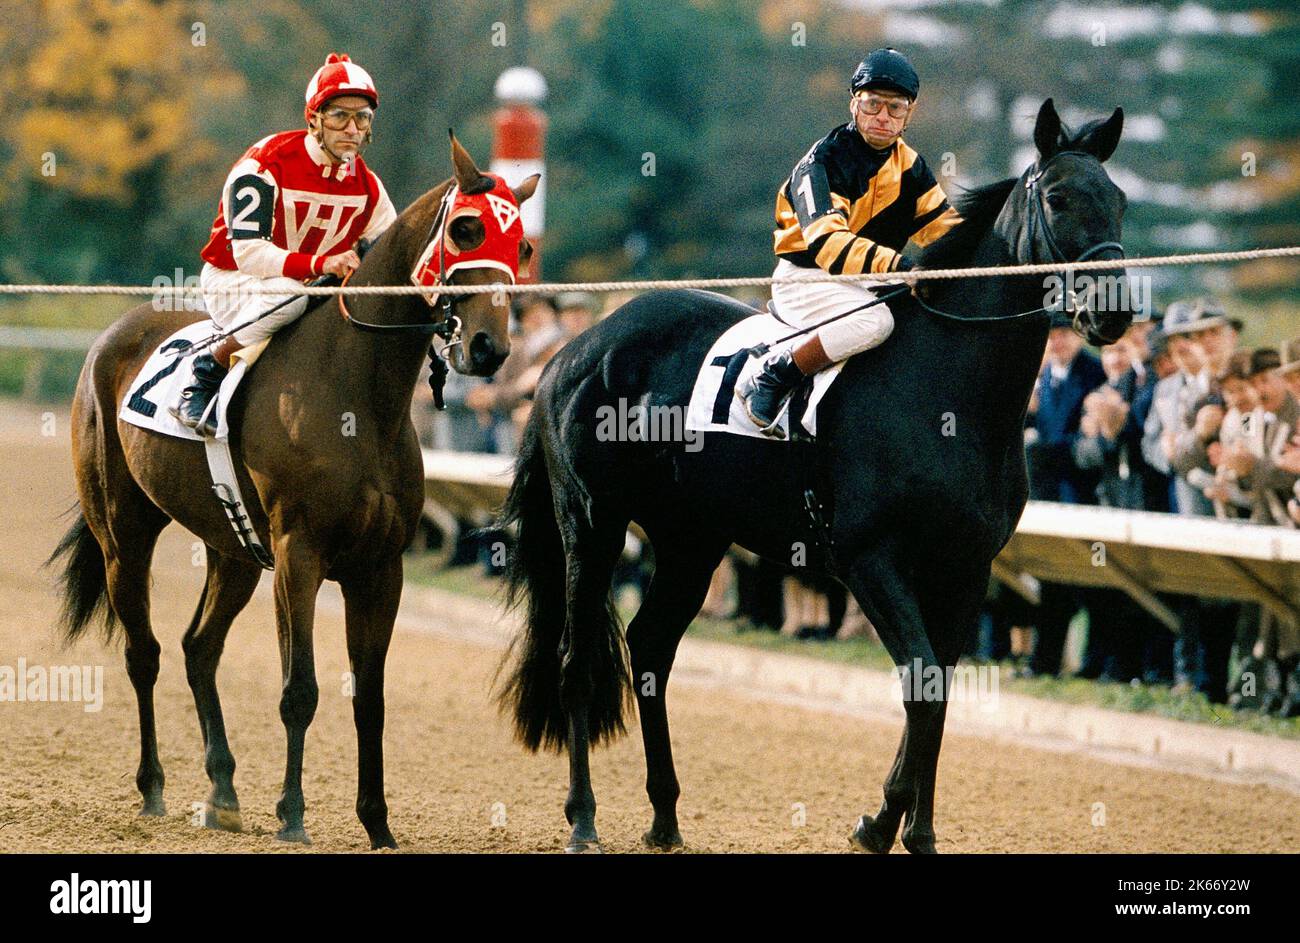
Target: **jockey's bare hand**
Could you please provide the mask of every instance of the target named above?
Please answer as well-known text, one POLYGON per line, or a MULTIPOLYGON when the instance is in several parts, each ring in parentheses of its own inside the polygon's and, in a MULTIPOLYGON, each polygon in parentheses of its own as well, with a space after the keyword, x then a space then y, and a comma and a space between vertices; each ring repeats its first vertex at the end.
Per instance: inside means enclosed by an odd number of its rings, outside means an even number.
POLYGON ((360 259, 355 251, 349 250, 335 255, 326 256, 322 264, 323 271, 327 274, 335 276, 341 279, 345 277, 360 265, 360 259))

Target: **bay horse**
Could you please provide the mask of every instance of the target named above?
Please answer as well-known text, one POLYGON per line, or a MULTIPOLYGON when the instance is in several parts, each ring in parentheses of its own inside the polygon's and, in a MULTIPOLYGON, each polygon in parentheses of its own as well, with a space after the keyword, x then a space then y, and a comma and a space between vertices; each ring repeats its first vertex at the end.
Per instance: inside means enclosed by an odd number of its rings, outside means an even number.
MULTIPOLYGON (((449 363, 463 375, 489 376, 509 355, 508 303, 500 292, 443 298, 435 309, 418 296, 334 296, 277 333, 230 403, 231 447, 253 526, 274 558, 274 599, 283 678, 280 712, 287 734, 287 764, 277 812, 282 840, 308 843, 301 778, 305 734, 319 701, 312 650, 315 601, 323 580, 336 580, 342 588, 358 747, 357 813, 373 848, 394 847, 383 788, 384 665, 403 584, 402 553, 415 536, 424 496, 423 463, 409 408, 434 327, 454 316, 464 343, 449 344, 449 363)), ((64 636, 71 643, 102 615, 106 635, 125 634, 125 663, 138 700, 141 752, 136 782, 143 797, 142 816, 166 814, 152 703, 161 650, 150 624, 149 573, 156 538, 169 522, 176 521, 206 544, 206 582, 182 646, 199 719, 211 789, 202 817, 208 826, 238 832, 242 823, 215 677, 228 629, 256 590, 262 570, 241 544, 212 492, 203 444, 146 430, 118 420, 121 400, 149 355, 173 332, 202 316, 141 305, 125 313, 93 344, 80 375, 72 409, 72 443, 79 502, 77 517, 49 561, 63 558, 64 636)), ((371 247, 350 280, 354 286, 405 284, 431 241, 448 188, 474 194, 494 187, 452 134, 453 176, 418 198, 371 247)), ((439 230, 447 253, 473 248, 484 242, 484 221, 448 212, 439 230)), ((481 266, 458 271, 449 281, 457 285, 500 282, 502 273, 481 266)), ((511 191, 518 204, 533 195, 536 175, 511 191)), ((518 239, 519 265, 526 270, 532 246, 518 239)))
MULTIPOLYGON (((633 689, 639 710, 653 822, 643 841, 659 850, 681 846, 676 809, 680 789, 672 757, 664 695, 678 643, 705 597, 711 575, 732 542, 787 566, 799 544, 826 548, 809 556, 809 565, 844 582, 868 616, 905 681, 955 665, 986 591, 992 560, 1011 536, 1027 500, 1024 420, 1050 328, 1043 276, 1022 276, 932 282, 923 302, 906 293, 894 307, 896 328, 886 344, 850 359, 820 405, 815 447, 712 432, 700 442, 601 441, 596 416, 622 401, 685 414, 696 373, 717 337, 755 311, 724 296, 698 291, 661 291, 638 296, 560 351, 541 378, 501 522, 517 527, 517 546, 508 563, 508 602, 526 607, 524 627, 505 663, 498 695, 524 746, 568 751, 570 783, 565 812, 572 829, 568 851, 599 850, 588 748, 621 734, 633 689), (610 600, 611 576, 630 521, 638 523, 653 546, 654 576, 624 638, 610 600), (826 526, 815 526, 803 500, 810 479, 826 526)), ((1071 131, 1047 99, 1033 130, 1039 159, 1018 178, 975 189, 956 201, 964 222, 921 254, 920 267, 941 268, 1124 257, 1120 239, 1125 197, 1101 166, 1119 143, 1123 111, 1071 131)), ((902 842, 911 853, 934 852, 933 796, 951 674, 938 697, 905 697, 905 727, 878 813, 861 817, 849 840, 860 850, 888 852, 905 817, 902 842)), ((1097 345, 1118 340, 1133 319, 1130 305, 1114 310, 1076 308, 1075 328, 1097 345)))

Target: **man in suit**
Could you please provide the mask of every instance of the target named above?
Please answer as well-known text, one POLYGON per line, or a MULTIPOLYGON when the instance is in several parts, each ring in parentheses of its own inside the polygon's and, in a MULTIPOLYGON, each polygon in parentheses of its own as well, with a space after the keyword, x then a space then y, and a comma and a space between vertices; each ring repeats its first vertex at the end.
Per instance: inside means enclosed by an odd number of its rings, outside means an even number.
MULTIPOLYGON (((1059 312, 1054 314, 1047 344, 1046 359, 1034 391, 1026 437, 1026 455, 1029 471, 1031 499, 1081 504, 1096 504, 1100 471, 1080 468, 1074 458, 1074 445, 1079 438, 1084 399, 1107 381, 1099 358, 1083 350, 1083 340, 1073 331, 1069 315, 1059 312)), ((1055 675, 1059 672, 1068 624, 1080 607, 1079 594, 1071 588, 1060 584, 1042 583, 1036 637, 1027 673, 1055 675)))

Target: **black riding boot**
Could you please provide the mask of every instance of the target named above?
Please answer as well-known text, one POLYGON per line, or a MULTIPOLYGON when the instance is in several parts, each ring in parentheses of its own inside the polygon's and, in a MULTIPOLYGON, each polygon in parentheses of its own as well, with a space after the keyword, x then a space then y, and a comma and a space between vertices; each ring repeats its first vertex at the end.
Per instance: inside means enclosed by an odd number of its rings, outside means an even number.
MULTIPOLYGON (((172 406, 168 411, 183 424, 191 429, 197 429, 205 411, 217 393, 221 383, 228 372, 212 355, 206 353, 197 356, 194 362, 194 383, 182 390, 180 406, 172 406)), ((215 406, 206 427, 208 433, 215 432, 215 406)))
POLYGON ((741 400, 750 419, 765 435, 782 439, 786 436, 776 423, 784 403, 805 375, 794 361, 792 350, 787 349, 778 355, 770 358, 764 362, 761 369, 749 380, 737 387, 736 394, 741 400))

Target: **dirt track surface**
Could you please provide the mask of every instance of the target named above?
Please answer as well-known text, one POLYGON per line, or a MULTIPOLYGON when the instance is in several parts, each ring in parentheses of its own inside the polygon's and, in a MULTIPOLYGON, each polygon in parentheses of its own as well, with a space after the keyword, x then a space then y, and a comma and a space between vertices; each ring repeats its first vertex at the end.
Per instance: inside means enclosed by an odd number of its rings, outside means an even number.
MULTIPOLYGON (((267 582, 231 630, 219 678, 246 832, 235 836, 192 826, 190 806, 207 796, 200 734, 179 643, 200 591, 203 568, 193 565, 193 537, 174 526, 164 533, 154 562, 153 625, 164 650, 156 697, 168 816, 139 819, 135 775, 138 741, 135 701, 118 646, 104 646, 96 636, 62 652, 53 634, 57 604, 50 574, 38 570, 66 524, 57 517, 73 500, 66 410, 55 411, 53 436, 44 436, 40 410, 0 401, 0 665, 103 665, 103 708, 92 714, 76 703, 0 703, 0 851, 265 852, 301 850, 275 842, 275 808, 284 761, 284 732, 278 716, 279 662, 267 582)), ((941 758, 935 818, 941 852, 1196 852, 1293 851, 1300 846, 1300 797, 1264 786, 1243 786, 950 735, 941 758)), ((528 755, 515 745, 487 696, 499 652, 426 634, 407 621, 395 635, 387 669, 387 793, 392 830, 405 851, 558 851, 569 833, 562 814, 568 773, 562 759, 528 755)), ((822 714, 707 688, 677 685, 669 698, 680 781, 682 831, 690 851, 840 852, 858 814, 874 810, 900 734, 897 724, 822 714)), ((327 601, 318 616, 316 638, 320 705, 307 739, 304 786, 313 851, 363 851, 369 846, 354 813, 356 748, 351 709, 340 680, 346 668, 341 612, 327 601)), ((593 756, 600 834, 606 851, 633 852, 650 820, 639 734, 593 756)))

